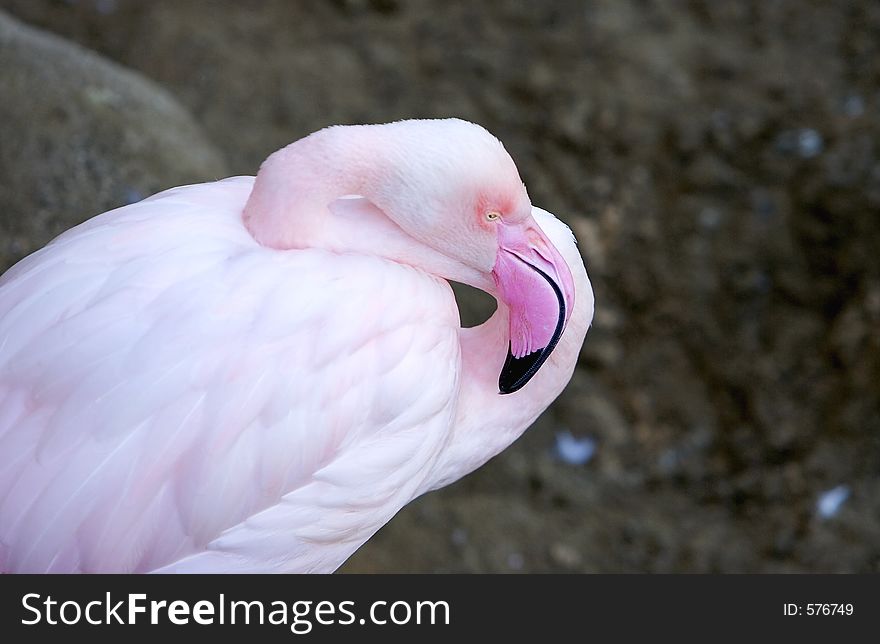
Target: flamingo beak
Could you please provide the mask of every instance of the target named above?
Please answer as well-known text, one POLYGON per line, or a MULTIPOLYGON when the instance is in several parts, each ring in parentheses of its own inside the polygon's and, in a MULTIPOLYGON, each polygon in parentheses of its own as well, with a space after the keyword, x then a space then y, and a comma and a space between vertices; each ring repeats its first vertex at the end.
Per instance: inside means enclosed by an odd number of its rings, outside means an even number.
POLYGON ((499 249, 492 273, 501 299, 509 308, 509 351, 499 377, 499 390, 502 395, 518 391, 533 377, 551 354, 563 332, 573 309, 574 297, 574 282, 568 265, 531 217, 521 224, 498 224, 499 249))

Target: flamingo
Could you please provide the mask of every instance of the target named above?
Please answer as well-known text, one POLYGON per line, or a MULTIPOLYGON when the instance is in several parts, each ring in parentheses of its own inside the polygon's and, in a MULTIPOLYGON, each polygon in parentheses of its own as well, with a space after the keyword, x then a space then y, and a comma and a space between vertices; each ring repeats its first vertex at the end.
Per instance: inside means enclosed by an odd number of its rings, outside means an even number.
POLYGON ((571 230, 550 213, 532 206, 514 163, 500 142, 479 125, 454 119, 327 127, 273 153, 256 175, 172 189, 102 214, 66 232, 0 276, 0 571, 12 572, 332 572, 410 500, 465 476, 512 443, 560 393, 570 379, 593 314, 593 293, 571 230), (468 284, 497 297, 497 310, 483 325, 463 329, 449 280, 468 284))

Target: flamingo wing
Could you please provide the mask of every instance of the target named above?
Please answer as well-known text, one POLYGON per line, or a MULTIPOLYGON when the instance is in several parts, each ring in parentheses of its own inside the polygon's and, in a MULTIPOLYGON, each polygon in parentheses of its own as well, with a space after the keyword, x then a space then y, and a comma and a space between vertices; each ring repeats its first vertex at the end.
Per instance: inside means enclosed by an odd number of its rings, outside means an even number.
POLYGON ((188 570, 332 570, 415 495, 449 433, 457 395, 459 363, 458 313, 447 283, 418 271, 375 257, 319 251, 271 251, 257 245, 241 225, 240 213, 253 181, 245 177, 172 190, 92 219, 17 264, 0 279, 0 570, 36 572, 188 570))

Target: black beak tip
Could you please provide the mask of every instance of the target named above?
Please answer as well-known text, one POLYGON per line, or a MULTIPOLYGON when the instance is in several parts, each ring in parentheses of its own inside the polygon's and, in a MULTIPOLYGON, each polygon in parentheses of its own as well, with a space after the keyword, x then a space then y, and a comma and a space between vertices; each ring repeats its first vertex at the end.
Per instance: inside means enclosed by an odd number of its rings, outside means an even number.
POLYGON ((508 347, 508 354, 499 377, 499 393, 503 395, 514 393, 523 387, 537 372, 552 352, 561 336, 564 329, 566 314, 566 307, 564 298, 560 288, 548 275, 536 267, 531 267, 538 272, 548 281, 556 294, 559 306, 559 314, 557 324, 550 341, 547 346, 520 358, 514 357, 508 347))
POLYGON ((509 350, 499 378, 499 391, 502 395, 516 392, 524 386, 538 370, 550 352, 542 349, 520 358, 515 358, 509 350))

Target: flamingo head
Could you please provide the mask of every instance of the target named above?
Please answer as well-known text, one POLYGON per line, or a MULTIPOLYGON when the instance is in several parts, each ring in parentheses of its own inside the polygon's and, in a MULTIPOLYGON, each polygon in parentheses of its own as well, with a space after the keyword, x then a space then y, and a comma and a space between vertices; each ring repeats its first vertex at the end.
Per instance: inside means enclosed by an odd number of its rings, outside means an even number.
MULTIPOLYGON (((473 286, 496 296, 509 314, 509 351, 498 381, 500 394, 512 393, 523 387, 547 360, 563 333, 573 310, 575 291, 571 270, 534 218, 532 206, 514 162, 498 139, 478 125, 457 119, 409 120, 377 125, 333 126, 312 134, 271 155, 262 166, 242 216, 247 227, 261 244, 280 249, 308 247, 321 238, 319 218, 304 219, 295 212, 312 212, 345 195, 360 195, 373 203, 407 240, 418 242, 420 265, 443 277, 473 286)), ((390 257, 396 231, 381 240, 390 257)), ((349 247, 364 241, 347 237, 349 247)))
POLYGON ((498 381, 500 394, 510 394, 522 388, 546 361, 562 335, 573 309, 575 288, 570 268, 535 220, 528 195, 514 163, 502 144, 482 127, 455 119, 424 121, 405 121, 379 127, 396 129, 395 135, 383 139, 393 149, 384 157, 392 162, 383 171, 385 181, 375 181, 372 198, 406 233, 455 261, 477 278, 458 279, 492 293, 508 309, 509 351, 498 381))

